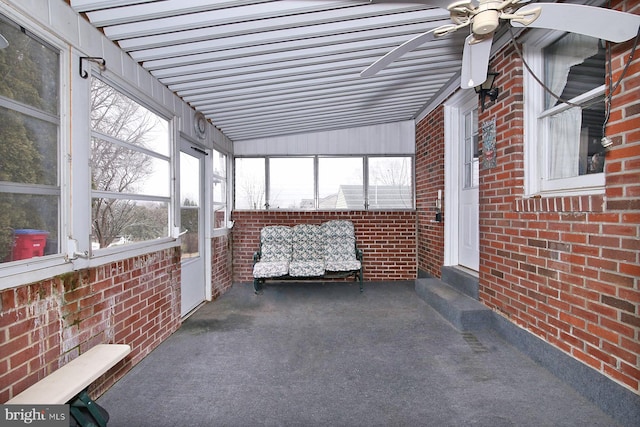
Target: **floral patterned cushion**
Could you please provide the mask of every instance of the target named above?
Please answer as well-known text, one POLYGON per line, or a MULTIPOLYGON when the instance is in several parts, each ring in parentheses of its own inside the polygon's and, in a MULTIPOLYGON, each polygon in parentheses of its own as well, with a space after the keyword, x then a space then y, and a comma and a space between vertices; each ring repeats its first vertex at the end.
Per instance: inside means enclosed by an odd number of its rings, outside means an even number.
POLYGON ((325 271, 325 266, 323 260, 317 261, 292 261, 289 266, 289 275, 293 277, 319 277, 324 275, 325 271))
POLYGON ((336 220, 326 222, 321 225, 301 224, 293 227, 281 226, 267 226, 262 229, 260 239, 260 258, 255 264, 253 270, 253 276, 257 279, 275 278, 287 276, 294 277, 322 277, 326 271, 337 272, 350 272, 361 270, 361 262, 356 256, 355 235, 352 221, 336 220))
POLYGON ((292 261, 322 261, 324 257, 323 254, 323 234, 321 226, 309 224, 301 224, 293 227, 292 232, 292 261))
POLYGON ((260 241, 260 260, 253 266, 253 274, 254 278, 268 278, 281 277, 287 275, 292 252, 291 239, 291 228, 286 226, 266 226, 261 230, 260 241))
POLYGON ((335 220, 326 222, 322 224, 323 234, 325 267, 327 271, 344 271, 359 270, 361 266, 360 261, 356 258, 355 245, 355 233, 352 221, 340 220, 335 220))
POLYGON ((323 234, 325 267, 327 271, 344 271, 359 270, 361 265, 356 256, 356 239, 352 221, 337 220, 333 221, 328 221, 321 225, 323 234))
POLYGON ((351 260, 337 261, 327 261, 325 265, 326 271, 337 272, 351 271, 360 270, 361 266, 361 262, 356 259, 351 260))
POLYGON ((260 262, 282 261, 290 261, 292 253, 291 237, 292 233, 291 227, 285 226, 265 226, 261 231, 260 241, 261 255, 260 262))
POLYGON ((289 275, 293 277, 315 277, 324 275, 324 268, 323 245, 322 241, 323 237, 322 229, 319 225, 307 224, 301 224, 293 227, 292 232, 292 260, 289 267, 289 275))
POLYGON ((253 278, 270 278, 281 277, 287 275, 289 268, 289 261, 260 261, 255 264, 253 268, 253 278))

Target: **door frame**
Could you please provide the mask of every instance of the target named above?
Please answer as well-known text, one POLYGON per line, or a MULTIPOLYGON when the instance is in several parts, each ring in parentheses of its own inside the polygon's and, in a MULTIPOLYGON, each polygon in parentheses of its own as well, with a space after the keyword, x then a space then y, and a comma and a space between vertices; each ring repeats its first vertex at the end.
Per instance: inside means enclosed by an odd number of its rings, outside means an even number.
MULTIPOLYGON (((211 186, 207 184, 211 183, 212 169, 213 166, 210 161, 211 150, 202 145, 202 143, 192 138, 185 133, 179 132, 178 141, 178 160, 180 157, 180 153, 184 152, 189 155, 193 155, 193 148, 203 156, 203 161, 202 184, 204 188, 201 190, 202 202, 202 221, 201 228, 203 229, 202 240, 201 256, 204 262, 204 274, 203 278, 204 294, 204 301, 212 301, 211 273, 212 269, 212 255, 211 208, 211 186)), ((180 162, 178 162, 178 168, 176 175, 176 193, 180 196, 176 198, 176 206, 178 227, 181 227, 180 206, 181 202, 180 181, 180 162)), ((181 315, 184 319, 194 312, 199 305, 183 315, 181 307, 181 315)), ((182 281, 180 285, 182 288, 182 281)))
POLYGON ((461 172, 460 155, 460 140, 462 133, 460 122, 462 115, 465 111, 477 106, 478 100, 474 90, 460 90, 449 99, 444 105, 444 198, 445 202, 444 209, 444 266, 459 266, 459 228, 458 224, 459 214, 459 194, 461 190, 460 177, 461 172))

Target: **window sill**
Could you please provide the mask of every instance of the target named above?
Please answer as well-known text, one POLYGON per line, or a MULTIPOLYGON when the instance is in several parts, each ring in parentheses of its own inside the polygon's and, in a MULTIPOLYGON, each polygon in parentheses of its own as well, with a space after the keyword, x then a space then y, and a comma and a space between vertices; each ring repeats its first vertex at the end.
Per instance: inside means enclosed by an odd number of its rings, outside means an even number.
POLYGON ((605 198, 604 194, 585 194, 581 195, 547 196, 549 197, 536 196, 515 200, 515 212, 603 212, 605 207, 605 198))
POLYGON ((72 260, 67 260, 61 254, 34 258, 18 262, 0 265, 0 290, 16 287, 49 279, 59 275, 87 268, 95 268, 112 262, 116 262, 179 246, 179 240, 172 238, 165 238, 160 241, 151 241, 125 247, 104 249, 94 254, 89 258, 78 257, 72 260))
POLYGON ((41 281, 63 274, 73 271, 73 266, 71 262, 65 261, 61 255, 55 256, 39 257, 17 262, 13 265, 9 264, 0 266, 0 291, 11 288, 41 281))

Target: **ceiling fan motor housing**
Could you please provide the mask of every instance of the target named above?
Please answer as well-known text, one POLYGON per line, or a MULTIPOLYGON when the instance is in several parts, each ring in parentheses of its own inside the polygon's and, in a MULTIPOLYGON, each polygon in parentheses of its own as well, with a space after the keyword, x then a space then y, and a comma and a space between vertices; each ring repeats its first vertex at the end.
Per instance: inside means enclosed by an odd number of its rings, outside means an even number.
POLYGON ((501 13, 499 7, 502 3, 501 1, 491 0, 481 0, 476 14, 473 18, 472 29, 472 33, 480 35, 485 35, 493 33, 499 25, 499 18, 501 13))

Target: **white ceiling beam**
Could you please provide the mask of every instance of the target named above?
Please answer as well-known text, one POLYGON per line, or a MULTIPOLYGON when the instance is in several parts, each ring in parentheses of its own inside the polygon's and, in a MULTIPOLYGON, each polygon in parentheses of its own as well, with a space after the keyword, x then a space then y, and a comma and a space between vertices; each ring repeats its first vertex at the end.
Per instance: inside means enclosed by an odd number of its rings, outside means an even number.
POLYGON ((275 98, 262 101, 259 105, 253 104, 248 100, 244 100, 231 103, 219 103, 211 102, 200 105, 194 105, 198 110, 205 111, 215 111, 220 114, 242 114, 248 111, 264 111, 274 114, 283 110, 291 110, 303 105, 309 105, 329 102, 336 103, 361 99, 365 99, 377 96, 396 97, 405 97, 409 95, 415 95, 419 97, 423 97, 438 90, 443 81, 448 80, 445 75, 440 78, 432 81, 426 84, 416 82, 391 89, 386 88, 370 89, 350 92, 346 95, 343 90, 328 90, 322 93, 316 93, 310 94, 306 99, 286 98, 275 98))
POLYGON ((177 94, 189 102, 194 102, 210 98, 219 100, 227 98, 236 98, 244 96, 263 98, 272 94, 281 94, 307 92, 311 92, 317 89, 323 89, 329 86, 347 89, 350 87, 357 88, 381 86, 388 86, 398 81, 403 81, 413 78, 418 78, 421 82, 426 82, 442 73, 448 74, 449 70, 458 68, 460 64, 448 63, 449 67, 444 69, 434 68, 423 70, 417 67, 406 70, 396 68, 393 73, 382 74, 373 78, 361 78, 357 73, 347 74, 337 74, 333 75, 323 74, 303 76, 299 76, 276 83, 272 82, 267 85, 252 85, 248 83, 241 85, 212 86, 209 98, 206 92, 198 91, 178 91, 177 94))
MULTIPOLYGON (((248 31, 252 33, 291 28, 301 28, 333 22, 348 21, 354 26, 359 25, 358 19, 393 15, 393 20, 387 18, 386 27, 390 24, 398 25, 402 19, 407 23, 416 18, 427 19, 445 19, 448 15, 437 10, 415 12, 416 8, 393 8, 374 10, 367 8, 333 10, 324 7, 327 11, 320 10, 314 14, 292 16, 288 15, 281 16, 275 15, 268 19, 248 19, 244 17, 235 21, 209 21, 204 25, 195 25, 191 22, 191 27, 176 31, 169 31, 162 29, 161 33, 157 31, 145 36, 133 36, 125 34, 112 34, 112 38, 118 40, 122 48, 128 51, 167 46, 183 43, 188 43, 216 38, 220 39, 244 34, 248 31), (259 27, 255 24, 259 22, 259 27)), ((108 27, 111 34, 116 32, 115 27, 108 27)), ((346 3, 339 3, 343 9, 346 3)))
MULTIPOLYGON (((292 72, 296 70, 318 70, 325 69, 329 71, 353 64, 361 64, 363 69, 377 59, 391 50, 387 45, 378 48, 338 53, 327 56, 319 56, 312 58, 297 58, 283 61, 271 62, 249 58, 252 60, 245 60, 238 58, 216 62, 217 69, 209 71, 201 71, 188 74, 182 74, 161 78, 161 82, 168 85, 203 82, 209 84, 211 80, 217 79, 232 78, 239 81, 248 79, 257 78, 263 73, 292 72)), ((390 68, 399 63, 410 60, 419 60, 420 63, 437 62, 449 60, 454 60, 460 62, 462 54, 462 48, 454 48, 440 44, 441 48, 436 49, 424 47, 408 53, 392 64, 390 68)))
MULTIPOLYGON (((326 124, 311 128, 302 127, 302 126, 287 128, 255 130, 252 132, 240 133, 234 134, 232 140, 237 141, 253 140, 257 139, 282 136, 287 135, 296 135, 330 130, 343 129, 350 129, 348 128, 376 125, 383 123, 392 123, 407 120, 403 117, 395 118, 381 117, 375 117, 359 122, 343 122, 331 121, 326 124)), ((221 129, 226 134, 227 130, 221 129)))
POLYGON ((311 113, 306 117, 275 125, 263 124, 254 127, 251 123, 247 127, 219 126, 233 140, 239 140, 254 139, 260 137, 276 136, 300 133, 307 133, 345 128, 352 128, 384 123, 390 123, 402 121, 411 120, 411 116, 405 113, 399 113, 392 109, 385 111, 373 112, 360 116, 353 116, 340 112, 333 114, 326 114, 314 121, 308 121, 315 115, 311 113))
MULTIPOLYGON (((275 134, 291 133, 292 128, 301 129, 306 129, 306 131, 335 129, 337 125, 349 123, 349 127, 360 127, 367 124, 372 124, 370 120, 375 119, 378 123, 383 122, 393 122, 410 120, 411 116, 405 111, 399 111, 396 109, 391 108, 383 111, 374 111, 361 115, 351 115, 347 112, 343 111, 337 111, 334 113, 323 114, 320 118, 315 114, 318 118, 314 120, 314 113, 310 111, 308 115, 284 122, 250 123, 245 126, 239 127, 223 123, 219 126, 224 129, 230 130, 236 134, 253 132, 262 134, 266 130, 272 129, 275 134), (235 132, 233 129, 239 129, 235 132)), ((245 135, 244 139, 249 139, 245 135)))
POLYGON ((230 1, 194 0, 164 0, 151 5, 143 4, 128 4, 122 7, 99 10, 87 12, 88 19, 95 25, 101 27, 117 25, 139 21, 143 21, 168 17, 209 11, 228 8, 272 2, 274 0, 234 0, 230 1))
POLYGON ((286 108, 272 109, 257 106, 231 110, 227 111, 223 108, 215 108, 215 114, 206 109, 201 111, 221 121, 241 123, 247 119, 259 121, 261 117, 265 120, 271 120, 293 119, 307 111, 314 111, 319 113, 341 109, 371 109, 380 107, 376 109, 385 109, 395 106, 401 110, 411 111, 411 107, 406 107, 402 104, 414 100, 418 102, 424 98, 424 94, 416 92, 414 86, 387 94, 383 92, 376 94, 368 94, 361 96, 337 96, 330 98, 318 100, 307 100, 289 104, 286 108))
POLYGON ((233 60, 216 70, 162 78, 163 83, 169 85, 192 84, 196 85, 200 82, 229 78, 234 78, 240 80, 247 79, 254 75, 258 76, 266 74, 284 72, 288 70, 305 70, 324 69, 329 70, 354 66, 358 64, 370 65, 372 57, 379 57, 388 52, 388 48, 381 48, 354 53, 350 52, 333 55, 329 58, 323 57, 312 59, 294 59, 280 62, 264 63, 257 61, 247 64, 237 60, 233 60))
MULTIPOLYGON (((270 19, 277 19, 282 16, 287 17, 289 26, 312 25, 325 22, 314 20, 314 12, 322 11, 328 9, 341 9, 337 14, 336 10, 332 13, 333 21, 360 18, 383 11, 390 13, 397 11, 404 11, 429 10, 422 7, 400 7, 396 5, 360 5, 345 3, 326 4, 321 7, 314 6, 309 7, 307 2, 290 2, 284 1, 231 8, 185 15, 173 16, 146 21, 141 21, 105 27, 105 34, 109 37, 115 39, 124 39, 164 33, 174 33, 196 28, 209 27, 221 27, 222 31, 226 25, 242 22, 259 22, 267 27, 270 19), (291 7, 295 4, 299 7, 291 7)), ((280 19, 280 26, 284 28, 287 24, 280 19)), ((442 9, 430 9, 437 11, 442 15, 442 9)))
POLYGON ((439 81, 452 75, 457 71, 460 65, 452 64, 449 68, 440 70, 431 77, 425 78, 424 72, 416 71, 409 73, 403 73, 403 78, 400 80, 395 77, 391 77, 375 79, 368 79, 364 82, 354 85, 353 79, 345 79, 322 83, 323 79, 306 85, 302 82, 295 86, 287 86, 283 88, 265 91, 256 90, 249 88, 243 91, 215 91, 199 96, 183 96, 183 99, 198 108, 208 105, 219 105, 226 102, 238 103, 247 100, 254 103, 257 96, 264 102, 280 99, 289 99, 302 96, 309 98, 319 96, 328 91, 339 91, 352 94, 365 92, 377 91, 381 88, 392 86, 398 82, 405 83, 409 81, 417 80, 421 84, 427 86, 432 85, 434 80, 439 81))
MULTIPOLYGON (((441 25, 447 21, 442 20, 442 15, 438 15, 437 19, 432 17, 408 18, 392 28, 388 27, 388 17, 384 16, 359 19, 358 21, 349 21, 311 25, 302 27, 290 26, 285 28, 263 27, 256 27, 255 22, 233 24, 238 29, 232 33, 221 34, 212 28, 203 29, 209 33, 207 38, 186 43, 176 40, 171 44, 159 47, 136 50, 128 49, 131 56, 138 61, 143 61, 208 52, 216 52, 251 46, 287 43, 317 44, 318 42, 335 43, 335 38, 339 37, 339 42, 363 40, 399 35, 416 35, 427 30, 441 25)), ((124 49, 127 41, 123 40, 120 44, 124 49)))
MULTIPOLYGON (((232 76, 178 85, 168 85, 171 90, 190 100, 195 100, 198 96, 209 94, 213 97, 217 97, 221 95, 220 91, 233 91, 247 89, 253 91, 264 86, 269 87, 274 84, 285 83, 292 85, 300 82, 303 88, 313 86, 314 79, 329 77, 335 78, 341 76, 349 80, 349 84, 354 84, 353 79, 358 79, 357 85, 359 86, 374 82, 383 82, 383 78, 396 79, 402 74, 405 78, 408 74, 416 74, 426 78, 434 72, 445 72, 452 68, 460 68, 460 59, 442 57, 442 61, 435 63, 423 58, 417 58, 412 61, 405 61, 395 66, 389 71, 380 74, 374 78, 361 78, 358 73, 371 62, 358 61, 344 66, 329 67, 320 69, 298 70, 296 69, 287 74, 285 69, 277 72, 259 73, 252 73, 236 78, 232 76)), ((265 93, 263 89, 260 93, 264 95, 265 93)))
POLYGON ((366 1, 322 0, 288 1, 264 0, 70 0, 73 7, 80 11, 133 58, 192 106, 202 112, 231 139, 248 139, 410 120, 459 73, 465 31, 430 42, 403 56, 373 77, 365 79, 359 76, 361 71, 383 55, 416 35, 450 21, 446 10, 430 8, 417 3, 387 2, 371 4, 366 1))
MULTIPOLYGON (((355 52, 381 46, 387 46, 390 50, 410 38, 413 33, 385 37, 360 39, 353 41, 339 35, 301 41, 286 42, 269 45, 258 45, 238 47, 220 52, 209 52, 178 57, 143 62, 143 66, 149 70, 155 71, 166 68, 175 68, 193 66, 183 70, 189 72, 196 72, 210 69, 218 61, 235 58, 244 58, 247 62, 260 60, 264 62, 306 58, 312 59, 319 56, 328 56, 342 53, 355 52)), ((452 38, 451 40, 438 40, 428 46, 433 47, 454 43, 458 45, 457 39, 452 38)), ((459 43, 459 50, 462 50, 462 43, 459 43)), ((177 69, 171 72, 176 73, 177 69)))
MULTIPOLYGON (((334 58, 339 58, 351 55, 358 57, 370 54, 373 60, 407 40, 406 36, 399 36, 386 39, 377 39, 373 41, 346 42, 341 45, 323 46, 308 48, 303 50, 276 52, 254 51, 251 56, 247 50, 243 50, 244 55, 237 55, 238 52, 226 52, 212 57, 208 57, 198 62, 185 64, 174 61, 170 64, 164 64, 163 68, 152 69, 153 74, 160 79, 224 70, 256 66, 271 67, 277 67, 290 61, 305 62, 310 61, 316 63, 321 60, 330 61, 334 58)), ((462 52, 462 45, 458 51, 462 52)))
POLYGON ((153 3, 161 1, 159 0, 70 0, 70 6, 77 12, 86 12, 94 10, 109 9, 126 6, 133 4, 153 3))

